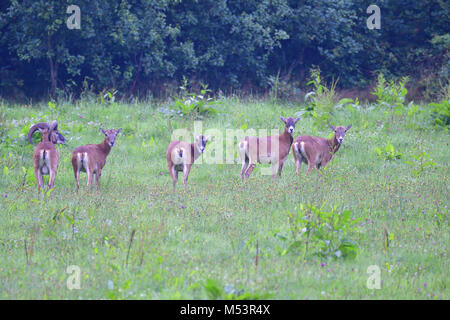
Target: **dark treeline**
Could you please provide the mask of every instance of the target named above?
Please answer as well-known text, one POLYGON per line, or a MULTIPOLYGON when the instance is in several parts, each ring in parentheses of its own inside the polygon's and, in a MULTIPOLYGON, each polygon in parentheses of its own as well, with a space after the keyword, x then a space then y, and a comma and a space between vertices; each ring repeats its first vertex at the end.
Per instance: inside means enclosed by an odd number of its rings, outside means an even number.
POLYGON ((369 86, 381 71, 388 77, 410 75, 420 86, 429 86, 449 77, 450 3, 444 0, 411 1, 407 0, 156 0, 88 0, 16 0, 0 2, 0 97, 15 99, 67 95, 78 97, 87 90, 94 92, 115 88, 125 97, 144 95, 160 96, 181 83, 184 76, 193 83, 206 83, 212 89, 260 92, 269 89, 279 74, 279 80, 292 86, 304 86, 312 65, 319 66, 326 80, 339 79, 340 88, 361 88, 369 86), (370 15, 366 11, 370 3, 381 7, 381 29, 368 30, 366 22, 370 15), (66 22, 72 14, 66 12, 69 5, 78 5, 81 11, 81 29, 68 29, 66 22))

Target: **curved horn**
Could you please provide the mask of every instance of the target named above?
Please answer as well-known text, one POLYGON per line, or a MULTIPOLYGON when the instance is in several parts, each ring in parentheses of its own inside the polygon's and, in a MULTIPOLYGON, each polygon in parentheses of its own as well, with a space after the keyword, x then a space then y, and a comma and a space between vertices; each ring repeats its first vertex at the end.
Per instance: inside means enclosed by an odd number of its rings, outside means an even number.
POLYGON ((50 139, 52 131, 55 130, 57 130, 57 127, 58 125, 56 120, 54 120, 54 122, 53 120, 49 126, 49 139, 50 139))
POLYGON ((56 143, 56 139, 54 142, 53 135, 52 134, 55 129, 57 132, 57 127, 58 125, 56 120, 54 120, 54 122, 53 120, 49 126, 48 135, 49 141, 53 142, 54 143, 56 143))
POLYGON ((50 130, 54 130, 58 128, 57 127, 58 125, 56 120, 54 120, 50 125, 50 130))
POLYGON ((46 128, 50 128, 49 127, 48 123, 42 122, 40 123, 34 124, 30 129, 28 133, 28 137, 27 137, 30 144, 33 144, 32 139, 31 140, 33 133, 37 130, 46 128))

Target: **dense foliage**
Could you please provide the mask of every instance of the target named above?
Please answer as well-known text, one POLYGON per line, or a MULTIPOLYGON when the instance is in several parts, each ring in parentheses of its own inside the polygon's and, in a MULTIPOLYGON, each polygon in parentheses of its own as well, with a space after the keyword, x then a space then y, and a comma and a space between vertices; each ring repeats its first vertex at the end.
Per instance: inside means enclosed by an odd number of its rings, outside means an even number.
POLYGON ((411 75, 415 77, 425 89, 437 87, 441 81, 449 78, 449 3, 442 0, 419 1, 393 0, 364 1, 348 0, 337 1, 321 0, 129 0, 116 1, 96 0, 85 1, 61 0, 13 0, 0 3, 0 96, 19 98, 52 95, 78 96, 90 91, 97 93, 117 89, 121 96, 156 95, 166 92, 180 83, 184 76, 194 83, 207 83, 213 90, 264 90, 270 88, 274 76, 280 76, 284 82, 294 87, 305 84, 309 69, 314 65, 319 66, 326 80, 338 79, 341 87, 369 86, 381 70, 387 77, 411 75), (366 23, 369 14, 365 11, 373 1, 381 8, 381 29, 368 30, 366 23), (69 29, 66 24, 68 18, 67 7, 72 4, 79 5, 81 12, 81 29, 69 29))

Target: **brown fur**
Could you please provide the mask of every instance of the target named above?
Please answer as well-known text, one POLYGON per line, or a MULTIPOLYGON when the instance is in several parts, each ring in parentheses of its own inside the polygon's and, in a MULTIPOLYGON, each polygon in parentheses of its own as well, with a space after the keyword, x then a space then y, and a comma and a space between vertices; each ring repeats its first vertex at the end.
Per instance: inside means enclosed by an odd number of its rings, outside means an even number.
POLYGON ((37 183, 39 194, 41 189, 44 189, 43 175, 49 175, 49 182, 48 187, 49 189, 53 188, 57 170, 59 163, 59 156, 57 151, 53 143, 49 141, 49 129, 42 129, 42 142, 37 145, 33 155, 33 159, 34 171, 37 183))
POLYGON ((202 142, 201 138, 205 143, 210 139, 209 135, 208 137, 197 136, 195 143, 190 144, 182 141, 172 141, 169 145, 166 154, 166 158, 169 172, 171 176, 173 184, 173 190, 175 190, 176 184, 178 180, 178 172, 182 170, 184 178, 183 180, 186 188, 189 173, 192 166, 194 162, 203 152, 201 149, 202 142))
POLYGON ((99 144, 90 144, 78 147, 73 151, 72 158, 72 163, 78 191, 79 187, 79 175, 80 171, 87 173, 87 187, 88 189, 92 181, 94 173, 96 176, 96 186, 99 190, 99 186, 102 170, 106 163, 106 159, 110 152, 112 147, 110 144, 112 140, 113 145, 117 134, 121 132, 121 129, 117 130, 112 129, 105 132, 101 129, 105 136, 105 138, 103 142, 99 144))
POLYGON ((293 139, 292 134, 288 131, 291 126, 294 128, 296 123, 300 119, 286 118, 279 117, 285 124, 285 131, 280 135, 275 136, 259 137, 251 136, 246 138, 238 143, 240 157, 242 161, 241 178, 244 179, 244 177, 248 178, 256 166, 256 163, 268 163, 272 164, 272 177, 275 177, 275 172, 278 168, 278 176, 281 176, 283 165, 288 156, 293 139), (276 141, 278 144, 278 151, 272 145, 272 141, 276 141))
POLYGON ((315 166, 318 170, 319 169, 327 165, 334 155, 340 148, 341 144, 338 140, 339 136, 345 137, 345 132, 352 126, 350 125, 346 127, 338 126, 340 127, 329 126, 336 132, 332 139, 327 139, 319 137, 305 136, 300 136, 296 138, 292 146, 293 154, 296 166, 296 173, 299 174, 300 168, 302 162, 308 164, 308 169, 307 174, 309 175, 315 166), (303 144, 303 151, 302 148, 302 142, 303 144))

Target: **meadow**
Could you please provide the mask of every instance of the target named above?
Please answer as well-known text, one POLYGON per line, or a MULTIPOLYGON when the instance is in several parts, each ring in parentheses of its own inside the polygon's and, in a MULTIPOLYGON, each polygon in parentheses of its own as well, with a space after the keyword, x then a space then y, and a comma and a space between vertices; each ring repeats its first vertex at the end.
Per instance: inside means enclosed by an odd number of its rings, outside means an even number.
MULTIPOLYGON (((180 178, 175 193, 167 168, 165 155, 173 130, 182 128, 193 129, 194 118, 170 113, 171 104, 151 100, 127 104, 98 102, 85 99, 74 102, 43 103, 30 105, 0 103, 0 299, 450 299, 449 256, 449 135, 445 127, 433 125, 427 104, 410 105, 399 115, 380 104, 336 106, 328 121, 334 125, 352 125, 341 148, 321 175, 315 171, 308 177, 303 163, 300 175, 296 175, 291 151, 280 179, 261 174, 262 165, 258 165, 248 181, 241 182, 237 149, 235 163, 210 164, 205 161, 192 167, 186 190, 180 178), (53 191, 38 197, 32 162, 33 146, 26 141, 26 135, 33 122, 58 120, 59 130, 68 141, 58 148, 60 163, 53 191), (103 171, 100 190, 85 190, 86 174, 81 177, 82 186, 77 194, 71 161, 72 150, 79 145, 101 142, 100 123, 107 128, 122 128, 103 171), (80 272, 79 289, 66 285, 74 273, 68 266, 76 266, 80 272)), ((332 132, 323 121, 307 114, 304 104, 266 99, 228 97, 219 99, 215 107, 218 113, 201 117, 203 129, 284 129, 279 117, 301 115, 293 137, 305 134, 330 138, 332 132)), ((206 148, 214 148, 214 139, 206 148)))

